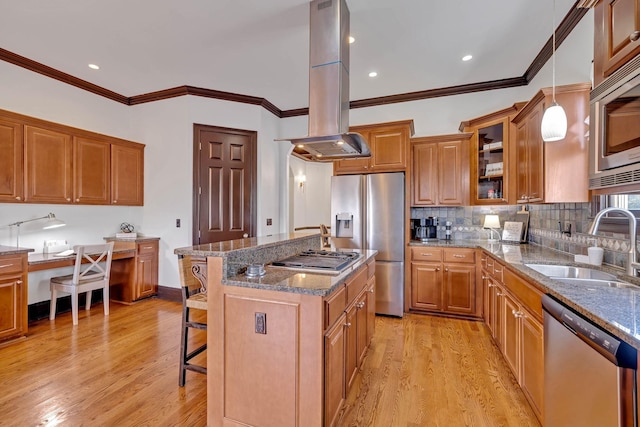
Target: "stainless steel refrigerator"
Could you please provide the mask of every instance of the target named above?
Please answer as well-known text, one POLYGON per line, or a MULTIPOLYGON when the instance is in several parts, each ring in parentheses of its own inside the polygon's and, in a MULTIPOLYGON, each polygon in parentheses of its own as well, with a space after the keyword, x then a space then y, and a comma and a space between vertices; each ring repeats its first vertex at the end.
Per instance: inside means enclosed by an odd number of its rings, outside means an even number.
POLYGON ((331 243, 336 248, 370 249, 379 251, 376 257, 376 313, 402 317, 404 310, 404 255, 405 243, 404 239, 405 195, 404 173, 384 173, 378 174, 333 176, 331 186, 331 243))

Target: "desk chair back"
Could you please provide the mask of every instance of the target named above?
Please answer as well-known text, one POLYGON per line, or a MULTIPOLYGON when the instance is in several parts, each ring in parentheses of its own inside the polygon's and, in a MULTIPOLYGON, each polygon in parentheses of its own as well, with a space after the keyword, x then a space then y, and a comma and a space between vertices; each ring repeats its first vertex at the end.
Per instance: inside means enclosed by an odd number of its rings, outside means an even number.
POLYGON ((57 295, 58 291, 66 292, 71 294, 73 325, 78 325, 78 294, 86 292, 86 310, 90 310, 92 290, 103 289, 104 314, 109 315, 109 282, 114 242, 104 244, 88 245, 77 245, 73 248, 76 253, 76 259, 72 275, 54 277, 50 279, 51 295, 51 303, 50 320, 55 320, 57 295))

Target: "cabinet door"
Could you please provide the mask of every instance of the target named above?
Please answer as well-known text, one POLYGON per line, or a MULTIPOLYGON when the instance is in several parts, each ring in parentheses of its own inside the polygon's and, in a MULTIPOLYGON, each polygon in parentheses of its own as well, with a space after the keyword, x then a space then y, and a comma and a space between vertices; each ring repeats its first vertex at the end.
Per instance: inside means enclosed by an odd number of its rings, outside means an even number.
POLYGON ((412 147, 413 157, 413 167, 412 206, 436 205, 438 202, 438 155, 437 144, 417 144, 412 147))
POLYGON ((509 181, 509 131, 510 121, 507 117, 502 119, 489 122, 475 130, 471 151, 472 159, 470 170, 472 176, 470 189, 472 204, 476 205, 483 204, 507 204, 509 181), (502 163, 502 168, 497 167, 502 163))
POLYGON ((74 202, 84 204, 99 204, 101 205, 110 204, 110 167, 111 147, 109 143, 93 140, 86 138, 74 137, 74 202))
POLYGON ((3 340, 16 337, 23 335, 23 323, 24 307, 25 303, 23 299, 23 283, 21 275, 7 277, 5 276, 0 277, 0 340, 3 340))
POLYGON ((464 202, 464 187, 468 173, 465 169, 466 164, 465 160, 467 152, 463 149, 464 145, 462 141, 438 143, 438 201, 440 205, 462 205, 464 202))
POLYGON ((526 203, 529 191, 528 186, 528 164, 527 145, 528 131, 527 121, 525 120, 516 125, 516 182, 516 195, 518 203, 526 203))
POLYGON ((466 315, 476 315, 476 269, 475 265, 444 264, 443 280, 444 284, 444 311, 450 313, 466 315))
POLYGON ((372 339, 375 332, 375 323, 376 301, 376 291, 375 284, 376 286, 375 276, 372 276, 368 282, 366 294, 367 298, 366 305, 367 303, 367 345, 369 345, 372 339))
POLYGON ((383 128, 379 130, 371 130, 368 141, 373 154, 371 160, 370 170, 373 172, 384 172, 405 171, 407 164, 407 149, 409 137, 409 129, 405 126, 393 127, 383 128))
POLYGON ((325 425, 332 426, 337 425, 340 410, 345 399, 346 392, 345 367, 345 332, 346 316, 344 313, 336 322, 334 326, 325 334, 324 343, 325 357, 324 376, 325 425))
POLYGON ((112 199, 110 203, 120 205, 137 205, 142 206, 144 197, 143 185, 144 171, 144 154, 143 147, 137 147, 113 144, 111 147, 111 193, 112 199))
POLYGON ((26 184, 27 182, 25 201, 40 203, 72 203, 72 164, 73 148, 71 135, 31 126, 25 126, 26 184))
POLYGON ((539 322, 529 313, 525 310, 521 310, 521 374, 520 384, 523 391, 531 404, 539 419, 542 419, 543 398, 544 390, 544 348, 543 325, 539 322))
POLYGON ((18 202, 24 199, 23 187, 23 128, 21 124, 7 119, 0 118, 0 202, 18 202))
POLYGON ((137 272, 136 283, 134 291, 134 298, 137 299, 148 297, 157 293, 158 279, 158 242, 146 242, 137 244, 138 253, 137 258, 137 272))
POLYGON ((485 323, 491 330, 490 319, 491 300, 490 299, 490 280, 489 273, 483 267, 482 271, 481 276, 483 291, 483 319, 485 323))
POLYGON ((509 293, 504 293, 502 309, 503 313, 502 350, 504 358, 519 382, 520 377, 519 371, 520 345, 520 335, 519 330, 520 326, 519 317, 519 306, 509 293))
POLYGON ((411 289, 411 308, 423 310, 442 311, 442 281, 441 264, 412 263, 411 268, 412 272, 411 289))
POLYGON ((640 0, 604 0, 596 8, 595 17, 596 23, 603 22, 602 28, 596 28, 596 35, 600 31, 604 31, 601 37, 602 72, 604 76, 608 76, 638 54, 640 50, 640 0))
POLYGON ((357 322, 357 309, 356 304, 352 304, 346 311, 345 345, 345 356, 346 390, 350 389, 356 377, 358 365, 357 322))
POLYGON ((487 283, 488 305, 488 326, 491 332, 493 338, 499 348, 502 348, 502 314, 503 292, 501 292, 501 288, 495 283, 493 279, 489 279, 487 283))
POLYGON ((527 121, 527 151, 528 197, 528 202, 542 202, 544 199, 544 147, 541 135, 541 126, 544 104, 540 103, 530 115, 527 121))
POLYGON ((357 355, 358 367, 360 367, 366 353, 368 343, 367 339, 368 319, 367 293, 365 289, 356 304, 357 309, 356 314, 357 355))

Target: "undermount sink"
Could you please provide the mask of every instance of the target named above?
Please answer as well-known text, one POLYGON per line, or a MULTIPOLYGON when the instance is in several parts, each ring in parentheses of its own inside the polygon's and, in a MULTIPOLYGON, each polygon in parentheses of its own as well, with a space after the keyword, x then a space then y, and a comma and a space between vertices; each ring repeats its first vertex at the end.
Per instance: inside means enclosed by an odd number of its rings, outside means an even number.
POLYGON ((630 283, 613 280, 600 280, 596 279, 574 278, 553 278, 559 281, 564 283, 582 285, 592 287, 599 287, 622 288, 628 288, 633 289, 640 290, 639 286, 630 283))
POLYGON ((615 275, 597 270, 583 267, 568 266, 564 265, 542 264, 524 264, 528 267, 550 278, 561 278, 584 279, 611 281, 617 282, 617 278, 615 275))

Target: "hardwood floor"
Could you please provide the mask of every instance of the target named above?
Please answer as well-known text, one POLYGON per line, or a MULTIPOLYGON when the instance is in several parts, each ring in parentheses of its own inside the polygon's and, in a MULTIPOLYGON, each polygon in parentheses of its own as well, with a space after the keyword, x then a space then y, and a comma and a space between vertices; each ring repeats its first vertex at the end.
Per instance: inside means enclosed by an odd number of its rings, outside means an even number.
POLYGON ((501 355, 492 342, 487 329, 482 323, 424 315, 406 314, 403 319, 376 317, 376 332, 357 383, 348 395, 340 426, 405 426, 409 427, 428 426, 536 426, 540 425, 501 355))
MULTIPOLYGON (((188 371, 185 388, 178 387, 181 304, 151 298, 130 306, 111 303, 109 317, 104 317, 101 303, 93 306, 88 317, 84 310, 80 310, 79 326, 73 327, 70 312, 57 315, 55 321, 43 320, 30 324, 28 339, 0 349, 0 414, 0 426, 206 426, 206 376, 188 371)), ((194 335, 194 343, 206 340, 206 335, 194 335)))
MULTIPOLYGON (((94 305, 88 315, 81 309, 78 327, 71 326, 71 313, 59 314, 55 321, 44 320, 32 323, 26 340, 0 349, 0 426, 206 426, 206 376, 188 371, 185 388, 178 387, 178 361, 181 315, 181 304, 151 298, 130 307, 112 302, 110 316, 104 318, 101 304, 94 305)), ((535 417, 498 351, 492 344, 485 328, 481 323, 411 314, 401 319, 376 317, 376 334, 357 383, 348 399, 342 418, 341 426, 539 426, 535 417)), ((205 338, 203 334, 194 337, 193 346, 205 338)))

